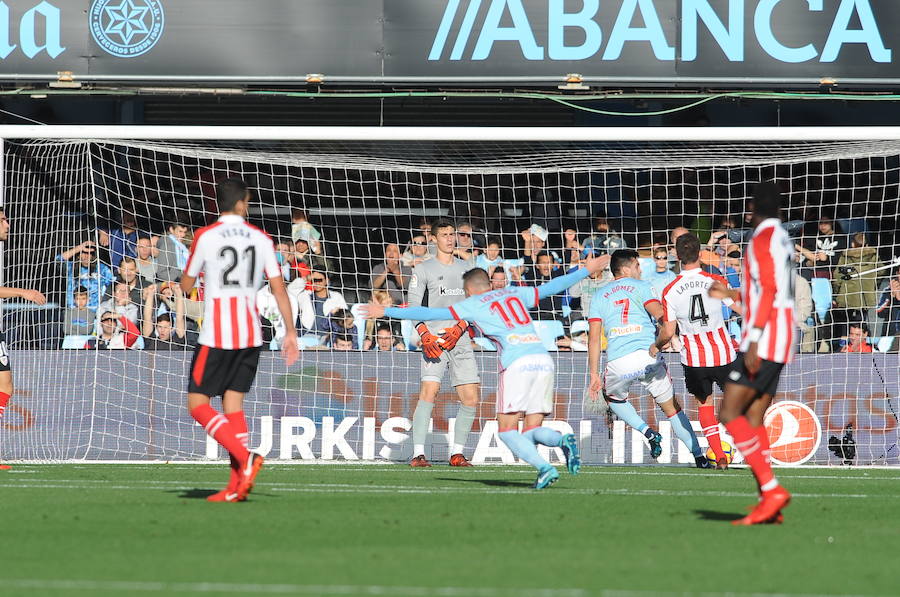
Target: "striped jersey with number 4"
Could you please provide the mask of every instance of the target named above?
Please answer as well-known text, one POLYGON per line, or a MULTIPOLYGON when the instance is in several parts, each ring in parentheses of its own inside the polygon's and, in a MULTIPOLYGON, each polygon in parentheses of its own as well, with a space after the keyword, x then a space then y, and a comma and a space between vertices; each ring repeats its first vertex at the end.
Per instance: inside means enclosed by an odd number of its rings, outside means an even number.
POLYGON ((758 357, 769 361, 785 364, 793 361, 794 327, 794 297, 795 279, 794 244, 779 219, 769 218, 760 223, 756 228, 745 252, 741 293, 744 311, 740 349, 746 352, 750 343, 749 332, 752 327, 763 329, 763 333, 758 343, 758 357))
POLYGON ((736 345, 727 330, 722 311, 722 304, 729 306, 734 302, 730 299, 720 300, 709 296, 708 291, 714 281, 718 281, 727 287, 727 281, 720 277, 706 272, 699 268, 682 271, 663 291, 662 300, 665 322, 677 321, 678 332, 682 341, 681 362, 685 365, 693 367, 714 367, 729 364, 736 358, 736 345))
POLYGON ((256 294, 263 282, 263 275, 273 278, 282 276, 271 238, 263 231, 245 222, 241 216, 224 214, 216 223, 198 230, 194 238, 185 272, 192 278, 204 274, 204 319, 198 341, 200 345, 223 349, 240 349, 263 345, 263 340, 259 316, 256 306, 256 294))

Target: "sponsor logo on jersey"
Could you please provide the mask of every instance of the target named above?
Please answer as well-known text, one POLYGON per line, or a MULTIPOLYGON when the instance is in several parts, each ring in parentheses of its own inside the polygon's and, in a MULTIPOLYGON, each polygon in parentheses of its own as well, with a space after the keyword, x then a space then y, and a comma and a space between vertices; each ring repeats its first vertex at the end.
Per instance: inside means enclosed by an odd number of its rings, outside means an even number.
POLYGON ((643 328, 643 326, 639 324, 626 325, 628 326, 611 327, 608 334, 608 337, 628 335, 641 332, 643 328))
POLYGON ((438 290, 440 295, 455 296, 463 296, 465 291, 461 288, 449 288, 439 284, 438 290))
POLYGON ((542 343, 540 337, 534 334, 511 334, 507 336, 507 342, 512 345, 522 344, 537 343, 542 343))
POLYGON ((764 419, 764 425, 767 431, 771 450, 771 460, 777 464, 801 464, 813 457, 821 441, 821 426, 818 418, 813 410, 805 404, 795 401, 782 401, 772 405, 767 412, 764 419))

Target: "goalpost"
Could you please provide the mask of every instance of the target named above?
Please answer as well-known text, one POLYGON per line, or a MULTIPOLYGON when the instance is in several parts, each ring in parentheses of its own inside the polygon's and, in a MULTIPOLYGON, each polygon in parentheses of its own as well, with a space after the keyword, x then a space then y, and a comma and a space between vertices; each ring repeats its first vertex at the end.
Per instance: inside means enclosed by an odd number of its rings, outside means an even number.
MULTIPOLYGON (((896 272, 900 249, 896 232, 900 179, 900 129, 891 127, 713 128, 246 127, 0 126, 2 199, 12 227, 2 255, 4 285, 41 289, 51 303, 41 310, 6 300, 3 313, 16 390, 0 429, 0 460, 51 461, 59 460, 194 461, 221 457, 186 411, 184 393, 191 351, 64 349, 60 322, 72 297, 60 255, 89 239, 99 247, 101 260, 110 258, 99 233, 132 216, 141 235, 166 236, 168 223, 183 221, 194 230, 215 220, 214 181, 227 176, 244 177, 255 194, 249 220, 280 241, 292 244, 291 210, 305 210, 314 231, 302 224, 293 234, 321 242, 332 287, 351 305, 369 299, 372 268, 383 261, 385 242, 414 253, 420 221, 445 218, 470 225, 479 248, 498 240, 505 267, 517 267, 525 242, 522 232, 533 225, 565 267, 579 250, 567 249, 564 232, 573 229, 581 246, 622 243, 646 252, 655 242, 667 247, 673 226, 688 226, 707 238, 728 216, 736 226, 722 244, 721 267, 736 266, 745 238, 744 205, 756 180, 775 179, 785 192, 788 227, 801 245, 815 232, 814 214, 823 213, 849 232, 862 232, 877 256, 875 304, 896 272), (598 232, 598 218, 613 230, 598 232)), ((408 457, 410 418, 418 392, 420 352, 313 349, 311 338, 298 363, 287 371, 275 352, 263 352, 256 384, 245 402, 253 447, 275 459, 401 461, 408 457)), ((836 288, 821 277, 810 285, 814 301, 806 349, 783 374, 778 399, 807 406, 783 408, 769 421, 775 459, 786 464, 900 465, 897 412, 900 408, 900 358, 868 291, 861 314, 868 326, 872 354, 839 354, 843 321, 830 306, 836 288), (850 429, 855 442, 855 458, 829 450, 829 437, 844 438, 850 429)), ((588 373, 585 351, 553 351, 558 367, 554 414, 549 424, 580 434, 586 463, 651 462, 643 440, 609 415, 584 414, 581 406, 588 373)), ((497 384, 496 354, 485 349, 476 354, 482 377, 482 401, 467 451, 475 462, 512 462, 512 456, 497 439, 493 400, 497 384)), ((447 439, 458 404, 446 379, 434 415, 428 457, 447 458, 447 439)), ((666 437, 661 462, 693 462, 647 396, 634 397, 640 413, 666 437)), ((562 312, 541 322, 549 347, 560 330, 578 349, 579 302, 571 297, 562 312)), ((696 402, 686 395, 677 353, 666 354, 679 398, 692 420, 697 418, 696 402)), ((409 326, 397 326, 393 344, 415 345, 409 326)))

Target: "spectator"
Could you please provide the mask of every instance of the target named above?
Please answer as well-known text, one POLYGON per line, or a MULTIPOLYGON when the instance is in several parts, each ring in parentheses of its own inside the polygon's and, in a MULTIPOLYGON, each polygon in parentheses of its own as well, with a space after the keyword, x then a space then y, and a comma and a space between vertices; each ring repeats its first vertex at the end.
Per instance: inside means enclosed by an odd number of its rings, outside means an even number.
MULTIPOLYGON (((612 274, 608 268, 600 272, 594 273, 570 287, 568 292, 571 297, 575 299, 580 299, 580 313, 573 313, 572 318, 577 319, 589 313, 591 300, 598 290, 614 279, 612 274)), ((582 256, 591 255, 590 251, 586 250, 582 256)))
POLYGON ((84 348, 93 349, 127 349, 132 347, 140 335, 138 328, 126 317, 117 315, 114 311, 107 311, 102 313, 99 319, 99 328, 98 335, 87 342, 84 348))
POLYGON ((98 307, 97 312, 101 313, 112 312, 125 317, 134 324, 137 325, 140 313, 139 312, 138 304, 132 301, 128 285, 124 282, 115 282, 113 288, 113 292, 111 298, 101 303, 98 307))
POLYGON ((340 335, 335 336, 332 346, 333 350, 340 351, 351 351, 356 349, 356 345, 351 337, 346 335, 338 334, 340 335))
POLYGON ((187 348, 185 313, 185 300, 184 295, 179 285, 174 285, 172 289, 174 293, 176 307, 174 321, 170 313, 155 315, 155 299, 157 292, 156 284, 145 287, 143 294, 144 304, 141 330, 144 337, 144 350, 182 350, 187 348))
POLYGON ((406 350, 402 342, 396 341, 389 324, 380 324, 376 330, 375 341, 375 348, 378 352, 401 351, 406 350))
POLYGON ((179 281, 186 266, 189 256, 189 251, 184 242, 190 227, 184 223, 176 221, 168 225, 168 233, 160 239, 157 245, 159 253, 157 260, 157 279, 161 281, 179 281))
POLYGON ((669 254, 663 246, 654 250, 653 255, 654 269, 650 270, 642 270, 642 279, 651 283, 651 284, 661 296, 666 286, 676 278, 676 274, 671 271, 668 267, 669 254))
POLYGON ((569 228, 565 230, 563 235, 564 241, 563 262, 566 267, 570 267, 580 262, 583 247, 578 239, 577 232, 573 229, 569 228))
POLYGON ((64 335, 90 335, 94 333, 95 329, 95 311, 87 307, 89 297, 86 289, 82 288, 78 288, 74 294, 74 307, 66 308, 64 313, 63 332, 64 335))
POLYGON ((355 347, 358 341, 358 331, 356 325, 355 319, 351 312, 347 309, 338 309, 333 314, 331 318, 331 342, 332 346, 337 337, 341 336, 349 338, 354 342, 355 347))
MULTIPOLYGON (((554 264, 551 256, 544 251, 537 256, 537 262, 534 271, 526 273, 525 279, 529 285, 539 286, 563 274, 558 270, 554 271, 554 264)), ((544 298, 539 301, 535 319, 542 320, 551 320, 556 319, 561 321, 565 320, 562 313, 563 299, 563 295, 553 295, 544 298)))
MULTIPOLYGON (((402 338, 402 330, 399 321, 395 320, 375 319, 366 319, 365 335, 363 343, 363 350, 370 350, 376 343, 376 338, 377 330, 381 327, 386 326, 390 329, 393 336, 398 339, 402 338)), ((372 293, 372 302, 386 307, 393 306, 393 302, 389 293, 383 290, 377 290, 372 293)))
POLYGON ((293 268, 301 277, 305 277, 313 270, 317 270, 321 272, 329 272, 331 268, 330 260, 326 258, 322 255, 313 253, 310 249, 310 241, 312 238, 310 229, 303 228, 299 230, 297 236, 294 240, 294 254, 292 262, 293 268))
POLYGON ((301 209, 292 209, 292 226, 291 233, 292 239, 295 243, 299 238, 303 238, 308 243, 310 251, 315 255, 324 255, 321 240, 321 233, 309 222, 307 212, 301 209))
POLYGON ((509 285, 509 282, 506 271, 501 267, 494 267, 490 274, 490 278, 493 291, 494 290, 502 289, 509 285))
POLYGON ((845 320, 865 320, 868 310, 876 306, 878 282, 877 272, 871 271, 882 266, 875 248, 868 246, 865 234, 859 232, 852 237, 850 247, 839 257, 833 277, 834 302, 836 307, 847 312, 845 320), (843 280, 843 274, 852 275, 850 280, 843 280))
POLYGON ((138 273, 142 279, 149 283, 155 282, 158 268, 156 258, 152 256, 154 248, 150 238, 143 237, 137 239, 136 246, 136 253, 135 262, 138 273))
POLYGON ((131 214, 123 214, 120 227, 108 230, 110 231, 98 230, 98 236, 99 244, 104 247, 108 248, 110 263, 115 270, 124 256, 133 258, 137 256, 136 249, 138 238, 137 227, 135 217, 131 214))
MULTIPOLYGON (((176 282, 164 282, 158 286, 159 292, 159 305, 157 309, 157 314, 168 313, 173 313, 177 311, 176 296, 176 282)), ((184 312, 188 329, 194 330, 198 330, 204 314, 202 301, 193 300, 189 297, 184 297, 184 312)))
POLYGON ((868 334, 868 328, 865 323, 857 322, 850 322, 849 327, 846 344, 842 348, 840 352, 847 353, 873 353, 873 347, 867 342, 868 334))
MULTIPOLYGON (((544 228, 534 223, 530 228, 523 231, 520 234, 524 241, 523 252, 523 262, 526 274, 530 271, 533 276, 536 269, 537 261, 536 257, 544 251, 548 234, 544 228)), ((560 262, 558 255, 552 252, 547 252, 554 264, 560 262)))
POLYGON ((384 261, 374 266, 371 273, 372 289, 383 289, 390 293, 394 304, 400 304, 405 302, 405 293, 412 275, 412 269, 401 264, 401 254, 398 245, 390 243, 385 246, 384 255, 384 261))
POLYGON ((477 256, 475 262, 475 266, 483 269, 491 276, 496 269, 508 270, 513 280, 520 281, 524 264, 524 260, 507 260, 502 258, 501 254, 501 243, 496 239, 490 239, 487 243, 484 253, 477 256))
POLYGON ((75 307, 74 294, 76 288, 85 288, 88 293, 88 308, 96 310, 113 278, 112 270, 106 265, 98 262, 93 241, 86 241, 56 256, 55 261, 65 263, 67 274, 66 307, 75 307), (77 264, 71 262, 70 259, 77 254, 80 258, 77 264))
POLYGON ((275 244, 276 258, 280 267, 285 283, 289 283, 293 277, 293 273, 290 261, 293 251, 291 243, 280 238, 275 244))
POLYGON ((900 268, 898 268, 894 276, 890 281, 888 287, 883 293, 876 309, 877 316, 885 321, 884 335, 889 336, 900 336, 900 268))
POLYGON ((416 234, 411 240, 406 250, 401 257, 401 264, 409 268, 413 268, 417 265, 434 257, 428 250, 428 246, 427 237, 421 234, 416 234))
POLYGON ((479 251, 476 247, 473 228, 471 224, 465 222, 458 225, 456 230, 457 240, 456 248, 453 253, 456 257, 466 262, 474 267, 479 251))
POLYGON ((420 232, 419 234, 425 238, 426 251, 431 257, 435 256, 437 250, 432 235, 431 236, 432 221, 424 217, 419 220, 418 228, 420 232))
POLYGON ((831 278, 834 270, 840 257, 847 248, 847 240, 846 235, 840 234, 834 227, 834 220, 824 217, 818 222, 816 234, 807 236, 801 244, 796 245, 796 249, 800 252, 803 258, 801 262, 801 272, 808 281, 812 278, 831 278))
POLYGON ((799 273, 795 273, 795 302, 794 313, 795 323, 798 327, 801 333, 800 344, 800 353, 811 353, 815 352, 815 337, 814 328, 808 322, 813 312, 813 304, 810 285, 799 273))
MULTIPOLYGON (((297 294, 300 322, 302 328, 321 337, 326 342, 331 332, 331 317, 338 309, 348 309, 348 305, 341 294, 328 288, 329 279, 327 274, 320 270, 314 270, 309 276, 308 280, 311 285, 312 290, 302 290, 297 294)), ((289 286, 289 291, 295 291, 299 288, 293 282, 289 286)))
POLYGON ((146 285, 143 278, 139 277, 136 261, 130 257, 123 257, 120 261, 117 276, 115 282, 120 282, 124 283, 128 286, 130 299, 134 304, 141 304, 143 290, 146 285))
POLYGON ((286 334, 288 324, 296 329, 296 322, 299 311, 299 306, 295 292, 287 292, 290 305, 292 317, 291 321, 286 324, 282 317, 274 295, 268 283, 257 292, 256 301, 256 307, 262 318, 272 327, 264 326, 264 334, 271 329, 271 335, 268 339, 274 338, 279 344, 286 334))

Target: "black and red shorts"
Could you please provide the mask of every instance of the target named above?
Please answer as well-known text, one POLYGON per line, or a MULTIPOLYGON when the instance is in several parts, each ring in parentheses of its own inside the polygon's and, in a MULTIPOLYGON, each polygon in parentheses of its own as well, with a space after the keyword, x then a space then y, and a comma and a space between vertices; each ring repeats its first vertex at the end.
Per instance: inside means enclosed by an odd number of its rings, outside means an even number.
POLYGON ((713 390, 713 384, 717 384, 724 393, 725 384, 729 381, 728 375, 731 370, 731 364, 718 366, 708 367, 694 367, 685 365, 683 368, 686 388, 690 394, 700 399, 704 399, 711 395, 713 390))
POLYGON ((220 349, 198 344, 193 356, 190 369, 188 388, 188 393, 197 393, 212 397, 222 395, 228 390, 245 393, 250 390, 256 375, 261 347, 253 347, 241 349, 220 349))
POLYGON ((739 353, 737 358, 732 364, 732 368, 729 374, 729 382, 750 387, 756 390, 759 395, 766 395, 775 396, 779 381, 781 372, 784 368, 784 364, 766 360, 760 358, 760 369, 754 376, 750 376, 744 364, 744 357, 743 353, 739 353))

